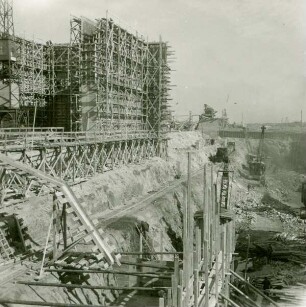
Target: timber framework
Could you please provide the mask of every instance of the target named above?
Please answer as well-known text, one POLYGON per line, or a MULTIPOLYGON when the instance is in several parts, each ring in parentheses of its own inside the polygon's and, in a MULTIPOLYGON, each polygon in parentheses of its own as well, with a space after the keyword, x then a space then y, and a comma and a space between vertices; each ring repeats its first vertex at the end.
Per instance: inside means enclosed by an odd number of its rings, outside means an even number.
MULTIPOLYGON (((158 42, 150 42, 140 35, 121 27, 119 23, 109 16, 92 21, 84 17, 70 17, 70 41, 63 44, 57 44, 50 41, 40 43, 22 38, 15 34, 13 19, 13 6, 10 0, 0 0, 0 151, 11 155, 15 159, 52 176, 74 183, 96 173, 111 169, 118 165, 132 163, 155 156, 165 157, 167 153, 167 141, 163 132, 167 127, 171 114, 168 107, 171 71, 169 63, 172 53, 168 44, 160 38, 158 42)), ((9 190, 13 185, 24 186, 22 179, 10 175, 7 171, 4 182, 5 190, 9 190)), ((1 200, 2 204, 9 194, 5 193, 1 200)), ((29 189, 22 188, 23 194, 29 189)))
POLYGON ((57 44, 50 41, 39 43, 25 39, 15 35, 13 20, 13 4, 7 0, 0 0, 0 7, 0 118, 2 127, 26 127, 30 126, 41 127, 62 127, 67 131, 82 131, 95 130, 128 132, 133 131, 149 131, 159 137, 163 124, 169 116, 168 106, 170 74, 169 57, 172 53, 168 44, 160 38, 158 42, 149 42, 141 35, 132 33, 122 27, 114 19, 107 16, 93 21, 83 17, 71 17, 70 24, 70 41, 63 44, 57 44))

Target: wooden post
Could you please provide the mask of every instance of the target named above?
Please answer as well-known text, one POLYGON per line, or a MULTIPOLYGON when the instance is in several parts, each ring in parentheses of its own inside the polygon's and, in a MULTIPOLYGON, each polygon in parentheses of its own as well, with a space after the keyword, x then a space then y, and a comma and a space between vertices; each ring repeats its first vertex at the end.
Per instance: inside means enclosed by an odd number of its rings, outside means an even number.
POLYGON ((168 289, 167 294, 167 301, 166 305, 167 307, 171 307, 173 306, 172 299, 172 293, 171 289, 168 289))
POLYGON ((159 301, 159 307, 165 307, 165 305, 164 298, 161 298, 160 296, 159 301))
POLYGON ((225 226, 223 225, 221 229, 221 233, 220 234, 221 238, 220 242, 221 240, 221 251, 222 255, 221 272, 221 277, 224 282, 225 278, 225 242, 224 237, 225 235, 224 230, 225 226))
POLYGON ((40 170, 45 173, 46 171, 45 167, 46 163, 46 148, 42 148, 41 150, 40 148, 40 153, 41 163, 40 170))
POLYGON ((174 260, 174 273, 172 276, 172 300, 173 306, 177 306, 178 304, 178 292, 179 274, 179 259, 177 255, 175 255, 174 260))
POLYGON ((219 242, 220 240, 219 221, 219 207, 218 205, 215 197, 216 193, 216 184, 214 184, 213 196, 212 200, 213 202, 213 206, 215 209, 215 216, 214 221, 215 225, 215 265, 216 269, 215 276, 215 291, 216 303, 216 307, 218 307, 219 306, 218 301, 219 295, 219 291, 218 286, 220 277, 219 274, 219 262, 218 264, 219 258, 220 246, 219 242))
POLYGON ((212 225, 213 221, 212 221, 213 219, 211 207, 211 200, 210 195, 211 197, 211 191, 209 187, 208 191, 208 195, 209 199, 208 204, 208 220, 209 218, 208 225, 208 237, 209 251, 209 255, 208 264, 210 269, 212 265, 213 251, 213 234, 212 229, 213 231, 212 225))
POLYGON ((194 220, 191 201, 191 152, 188 152, 188 163, 187 184, 187 229, 188 227, 187 234, 187 242, 184 242, 184 245, 186 245, 187 251, 187 270, 185 274, 186 280, 186 294, 185 299, 187 304, 189 305, 190 293, 189 281, 191 277, 193 270, 193 243, 194 239, 193 228, 193 220, 194 220))
MULTIPOLYGON (((139 258, 137 262, 142 263, 143 257, 143 237, 140 227, 139 230, 139 249, 140 253, 139 258)), ((137 285, 142 286, 143 281, 142 277, 139 277, 137 280, 137 285)), ((144 268, 140 266, 140 267, 137 268, 138 271, 143 272, 144 270, 144 268)))
POLYGON ((178 292, 177 290, 178 294, 178 299, 177 304, 178 302, 177 306, 180 307, 186 307, 182 305, 182 291, 183 293, 182 288, 182 287, 180 284, 177 288, 178 292))
POLYGON ((63 229, 63 233, 64 249, 68 248, 67 247, 67 215, 66 208, 67 210, 67 205, 65 202, 63 205, 62 214, 62 218, 63 224, 62 224, 63 229))
POLYGON ((57 256, 57 233, 58 235, 57 222, 58 215, 57 208, 57 204, 55 194, 53 197, 53 211, 52 215, 53 219, 52 223, 53 225, 52 231, 53 229, 53 259, 55 260, 57 256))
POLYGON ((53 223, 53 212, 52 212, 50 220, 50 222, 47 234, 44 250, 43 255, 40 271, 39 275, 40 277, 42 276, 44 263, 47 249, 48 245, 49 238, 50 236, 51 230, 53 223))
POLYGON ((188 273, 188 242, 188 218, 187 199, 187 192, 185 188, 183 191, 184 200, 183 217, 183 263, 184 277, 181 285, 184 287, 186 285, 186 281, 188 273))
POLYGON ((244 279, 247 280, 247 276, 248 262, 249 253, 250 243, 250 237, 249 233, 247 237, 248 241, 247 250, 246 259, 245 268, 245 272, 244 279))
MULTIPOLYGON (((225 258, 224 271, 224 277, 225 275, 224 283, 225 281, 224 292, 226 297, 229 297, 229 281, 230 277, 228 273, 230 269, 230 261, 229 252, 230 240, 229 223, 227 223, 225 224, 224 245, 224 253, 225 258)), ((228 306, 228 301, 225 300, 224 304, 225 306, 226 307, 228 306)))
POLYGON ((143 236, 139 227, 139 250, 140 254, 139 256, 141 260, 143 257, 142 252, 143 254, 143 236))
POLYGON ((172 302, 173 306, 177 306, 178 305, 177 298, 177 288, 178 286, 177 281, 177 277, 176 279, 175 274, 173 274, 171 278, 172 292, 172 302))
POLYGON ((162 253, 164 248, 163 245, 163 232, 161 228, 160 233, 160 252, 161 252, 160 256, 160 260, 163 261, 163 255, 162 253))
POLYGON ((205 255, 205 239, 207 239, 207 221, 208 223, 207 216, 207 187, 206 168, 206 164, 204 165, 203 176, 203 200, 202 211, 203 215, 202 217, 203 221, 202 228, 202 248, 203 252, 202 256, 204 259, 205 255))
POLYGON ((204 251, 205 255, 204 257, 205 281, 205 288, 204 307, 209 307, 209 289, 208 285, 209 281, 209 258, 208 244, 207 240, 205 240, 205 244, 204 246, 205 250, 204 251))
POLYGON ((194 303, 194 307, 198 307, 199 288, 199 270, 194 270, 194 280, 193 289, 194 303))
MULTIPOLYGON (((135 283, 135 279, 137 281, 138 279, 131 275, 129 275, 128 278, 128 285, 129 287, 133 287, 136 284, 137 287, 138 285, 139 284, 135 283)), ((129 272, 132 273, 135 271, 134 268, 134 266, 133 265, 129 265, 128 268, 129 272)), ((132 256, 128 256, 128 260, 131 261, 133 260, 132 256)))
POLYGON ((203 240, 201 236, 201 230, 198 226, 196 229, 196 245, 197 261, 194 265, 198 270, 200 270, 203 268, 199 267, 199 264, 202 259, 202 240, 203 240))

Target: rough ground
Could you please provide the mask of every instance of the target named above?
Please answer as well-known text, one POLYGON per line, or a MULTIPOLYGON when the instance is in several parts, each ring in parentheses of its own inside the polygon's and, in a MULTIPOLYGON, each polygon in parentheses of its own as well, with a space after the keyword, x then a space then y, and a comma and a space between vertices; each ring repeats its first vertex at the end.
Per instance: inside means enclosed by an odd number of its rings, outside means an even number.
MULTIPOLYGON (((305 232, 305 225, 299 217, 299 208, 302 207, 300 190, 301 182, 305 175, 293 170, 290 154, 290 142, 286 140, 266 140, 265 144, 266 164, 267 164, 265 186, 259 185, 238 175, 233 185, 233 196, 232 200, 235 206, 237 226, 239 234, 236 250, 239 254, 240 264, 238 268, 244 275, 246 253, 248 245, 248 235, 250 239, 249 261, 247 275, 252 283, 261 288, 263 277, 267 276, 272 282, 273 286, 284 287, 295 284, 299 282, 306 283, 305 270, 306 259, 305 232), (267 251, 270 243, 273 250, 271 257, 267 251), (248 183, 251 188, 247 189, 248 183)), ((239 170, 244 160, 246 152, 245 140, 236 140, 236 147, 240 148, 233 162, 234 167, 239 170)), ((277 293, 275 298, 280 297, 286 293, 286 288, 277 293)), ((256 141, 252 141, 251 146, 256 150, 256 141)))
MULTIPOLYGON (((167 160, 156 158, 144 161, 136 165, 122 166, 116 170, 100 174, 79 185, 73 187, 75 193, 85 199, 87 204, 85 209, 88 215, 97 217, 120 251, 137 251, 139 247, 138 236, 134 222, 145 221, 149 223, 148 243, 156 250, 160 250, 161 237, 164 251, 180 250, 182 246, 182 226, 181 209, 173 197, 173 191, 150 203, 148 199, 157 191, 169 187, 176 182, 177 175, 187 174, 187 151, 192 149, 192 171, 197 170, 207 162, 209 155, 214 153, 223 140, 219 140, 214 146, 206 145, 205 136, 198 132, 177 132, 169 134, 169 155, 167 160), (144 205, 135 207, 140 200, 144 205), (119 218, 112 219, 113 215, 119 218)), ((289 248, 302 252, 304 226, 296 214, 296 208, 300 207, 298 190, 301 175, 289 168, 291 163, 284 161, 290 145, 285 142, 266 142, 266 148, 269 156, 265 188, 256 182, 245 179, 240 175, 247 151, 245 140, 236 140, 236 151, 231 157, 231 167, 234 171, 231 189, 231 202, 236 214, 236 223, 239 236, 237 248, 242 260, 246 256, 247 234, 251 235, 252 252, 256 254, 256 244, 265 248, 271 242, 275 251, 282 251, 289 248), (248 192, 248 184, 251 188, 248 192)), ((16 284, 13 291, 10 283, 0 290, 0 296, 39 300, 41 296, 47 301, 72 302, 111 303, 119 293, 101 290, 97 293, 89 290, 68 292, 62 289, 30 288, 16 284)), ((17 206, 7 208, 6 212, 15 213, 22 217, 29 228, 30 235, 36 244, 43 246, 48 227, 52 201, 49 196, 31 199, 17 206)), ((202 188, 199 176, 192 181, 192 197, 195 207, 202 202, 202 188)), ((90 284, 106 284, 119 282, 114 276, 94 276, 86 281, 90 284)), ((286 272, 283 262, 278 260, 268 265, 274 270, 274 266, 281 267, 282 272, 286 272)), ((300 272, 300 266, 289 261, 288 275, 293 270, 300 272)), ((58 278, 48 275, 43 281, 54 281, 58 278)), ((296 253, 291 260, 300 261, 300 256, 296 253)), ((259 141, 252 141, 251 146, 255 149, 259 141)), ((178 197, 182 199, 182 190, 178 188, 178 197)), ((32 263, 28 262, 20 266, 32 267, 32 263)), ((33 280, 35 274, 33 270, 28 279, 33 280)), ((263 262, 259 269, 267 269, 263 262)), ((222 168, 217 163, 215 169, 222 168)), ((18 278, 25 280, 25 276, 18 278)))
MULTIPOLYGON (((102 224, 108 224, 104 228, 111 236, 113 243, 117 245, 118 251, 139 251, 138 235, 135 226, 135 222, 145 221, 149 223, 148 243, 156 250, 160 250, 160 243, 162 238, 164 251, 171 251, 182 248, 182 242, 181 238, 182 228, 181 207, 174 202, 173 191, 149 204, 135 208, 133 206, 149 197, 155 192, 176 182, 177 175, 187 173, 187 150, 193 150, 192 159, 192 172, 203 166, 208 160, 209 155, 215 152, 217 145, 205 145, 205 136, 197 132, 179 132, 170 134, 169 147, 169 155, 167 159, 154 158, 135 165, 123 166, 115 170, 98 175, 81 184, 74 186, 73 189, 77 195, 85 199, 86 205, 85 211, 91 216, 98 217, 102 224), (112 216, 123 212, 119 219, 112 221, 112 216)), ((21 299, 40 300, 42 296, 47 301, 97 303, 103 304, 113 302, 118 293, 104 290, 96 291, 85 290, 67 291, 61 288, 28 287, 21 285, 15 285, 13 291, 7 289, 12 289, 12 283, 7 283, 0 291, 0 297, 8 297, 21 299)), ((25 223, 29 228, 29 233, 32 239, 38 246, 43 247, 49 223, 52 206, 52 200, 50 196, 45 196, 28 200, 17 206, 6 208, 6 212, 10 214, 15 213, 24 219, 25 223)), ((92 275, 86 283, 105 285, 119 282, 113 275, 100 275, 92 275)), ((202 201, 202 186, 195 177, 193 181, 193 191, 192 196, 195 206, 202 201)), ((38 262, 29 273, 31 275, 15 277, 15 280, 32 280, 36 275, 35 271, 39 267, 38 262)), ((48 274, 42 281, 55 282, 58 277, 48 274)), ((25 262, 20 266, 25 270, 34 265, 30 262, 25 262)), ((178 195, 182 199, 182 190, 178 188, 178 195)))

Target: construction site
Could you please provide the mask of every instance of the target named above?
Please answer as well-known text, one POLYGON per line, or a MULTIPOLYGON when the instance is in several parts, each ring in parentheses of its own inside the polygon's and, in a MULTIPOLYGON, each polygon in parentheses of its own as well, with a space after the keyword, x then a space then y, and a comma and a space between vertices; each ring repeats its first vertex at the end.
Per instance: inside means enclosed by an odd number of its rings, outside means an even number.
POLYGON ((171 103, 171 65, 176 51, 161 36, 157 42, 129 30, 107 12, 104 17, 93 20, 83 17, 70 16, 70 41, 59 44, 50 40, 42 43, 15 35, 14 22, 14 3, 9 0, 0 0, 0 261, 0 306, 54 306, 77 307, 102 306, 141 307, 278 307, 303 306, 306 283, 306 224, 306 126, 302 119, 295 130, 288 126, 272 129, 263 123, 255 127, 231 127, 225 108, 218 119, 215 108, 205 103, 202 113, 198 116, 188 115, 186 121, 173 118, 171 103))

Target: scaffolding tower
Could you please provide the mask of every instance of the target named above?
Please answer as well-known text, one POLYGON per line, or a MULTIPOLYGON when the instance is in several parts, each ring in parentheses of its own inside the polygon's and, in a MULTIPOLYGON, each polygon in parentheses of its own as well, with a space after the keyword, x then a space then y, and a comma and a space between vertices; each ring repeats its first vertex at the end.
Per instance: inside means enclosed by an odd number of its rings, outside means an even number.
POLYGON ((7 0, 0 0, 0 30, 1 34, 0 47, 0 106, 1 126, 47 126, 64 127, 66 131, 116 131, 121 134, 145 131, 159 138, 163 127, 163 123, 171 118, 168 107, 170 75, 168 59, 171 54, 168 44, 160 39, 158 42, 149 42, 137 33, 133 34, 127 30, 108 16, 93 21, 83 17, 72 16, 70 22, 70 42, 65 44, 54 44, 50 41, 44 44, 24 39, 14 35, 13 14, 12 3, 7 0))

